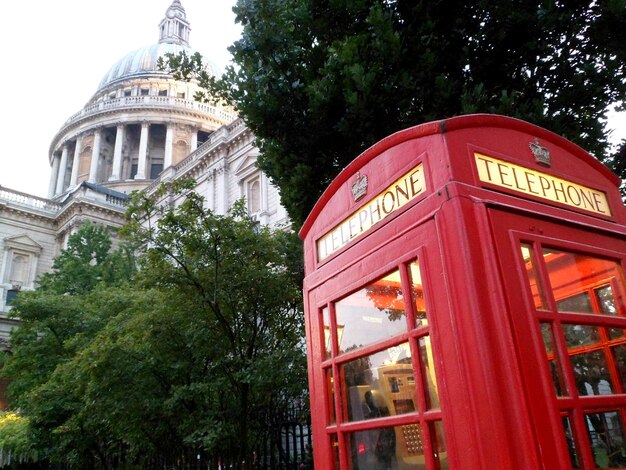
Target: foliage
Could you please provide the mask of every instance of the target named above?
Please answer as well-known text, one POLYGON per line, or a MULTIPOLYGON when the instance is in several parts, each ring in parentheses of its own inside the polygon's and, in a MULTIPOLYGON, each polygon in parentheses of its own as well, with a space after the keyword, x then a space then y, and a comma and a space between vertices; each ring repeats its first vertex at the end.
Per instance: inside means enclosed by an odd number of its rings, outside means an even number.
POLYGON ((74 434, 75 441, 67 438, 68 422, 74 419, 73 415, 82 405, 78 390, 79 384, 71 374, 67 375, 68 364, 79 351, 90 343, 110 318, 123 308, 126 299, 118 293, 133 275, 134 261, 127 248, 111 252, 111 240, 103 227, 87 223, 68 239, 67 247, 55 260, 52 272, 41 277, 39 289, 31 292, 22 292, 13 303, 12 316, 20 319, 20 327, 11 332, 12 352, 2 370, 2 375, 11 379, 8 391, 12 406, 29 419, 29 436, 32 445, 45 457, 59 457, 68 462, 78 462, 85 456, 80 454, 81 447, 90 448, 89 434, 82 429, 74 434), (72 449, 67 455, 57 450, 64 445, 72 449), (73 447, 79 441, 79 446, 73 447))
POLYGON ((250 221, 242 201, 236 204, 228 216, 217 216, 204 207, 204 200, 183 182, 170 189, 176 194, 184 193, 184 201, 174 208, 160 206, 137 194, 129 210, 131 221, 127 228, 135 241, 146 246, 138 282, 167 294, 164 303, 166 307, 151 324, 160 326, 141 342, 145 345, 163 343, 162 335, 170 335, 169 365, 176 368, 166 375, 181 375, 181 380, 172 385, 166 409, 183 411, 177 415, 181 439, 186 443, 200 444, 208 451, 220 451, 222 456, 250 462, 254 448, 267 430, 266 416, 273 410, 280 409, 297 397, 301 397, 306 386, 306 370, 303 343, 303 321, 300 286, 302 272, 301 255, 295 233, 256 226, 250 221), (145 222, 154 219, 157 211, 159 216, 155 227, 145 222))
POLYGON ((306 378, 300 284, 302 277, 301 254, 294 233, 253 226, 241 203, 227 216, 217 216, 204 208, 202 198, 189 190, 190 184, 184 180, 167 189, 174 198, 185 192, 185 201, 176 207, 161 204, 136 194, 129 209, 130 223, 123 229, 133 246, 141 246, 140 270, 135 274, 130 250, 109 252, 110 239, 96 227, 86 226, 69 239, 68 246, 54 262, 55 270, 43 278, 39 290, 19 294, 12 312, 21 318, 23 325, 12 334, 13 351, 2 373, 13 380, 10 386, 12 403, 29 420, 28 440, 43 458, 80 468, 148 467, 157 460, 172 467, 186 450, 197 450, 239 462, 251 462, 252 452, 268 433, 268 416, 304 393, 306 378))
POLYGON ((602 160, 608 158, 608 144, 604 124, 606 108, 626 95, 626 0, 556 2, 544 0, 527 1, 491 0, 462 1, 350 0, 239 0, 234 10, 244 32, 231 48, 234 64, 219 84, 203 71, 199 57, 170 58, 170 66, 184 77, 197 77, 211 93, 230 98, 257 137, 261 151, 259 165, 279 188, 282 200, 296 226, 300 225, 327 184, 357 155, 383 137, 405 127, 460 114, 485 112, 503 114, 527 120, 569 138, 602 160))
POLYGON ((37 451, 33 447, 28 435, 29 423, 28 419, 14 412, 0 412, 0 465, 6 464, 12 461, 22 462, 37 461, 38 457, 37 451))

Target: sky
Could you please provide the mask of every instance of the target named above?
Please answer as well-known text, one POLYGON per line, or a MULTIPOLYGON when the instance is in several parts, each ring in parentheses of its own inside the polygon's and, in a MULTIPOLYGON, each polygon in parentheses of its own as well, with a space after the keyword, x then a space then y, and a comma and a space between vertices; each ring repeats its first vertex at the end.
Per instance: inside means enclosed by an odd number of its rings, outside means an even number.
MULTIPOLYGON (((159 36, 158 26, 173 0, 22 0, 18 2, 10 2, 10 7, 3 16, 2 70, 0 80, 2 118, 0 122, 0 141, 3 145, 0 155, 0 186, 42 197, 47 197, 50 175, 48 155, 50 142, 67 119, 82 108, 95 92, 101 80, 112 65, 131 51, 158 42, 159 36)), ((239 38, 241 29, 236 23, 232 8, 237 0, 180 0, 191 26, 189 45, 221 68, 227 66, 230 56, 226 48, 239 38)))
MULTIPOLYGON (((129 52, 158 41, 158 26, 172 0, 109 0, 105 2, 90 0, 23 0, 10 3, 10 8, 3 18, 3 68, 0 77, 2 119, 0 123, 0 141, 3 145, 0 155, 0 186, 43 197, 47 196, 50 174, 48 156, 49 146, 55 134, 70 116, 81 110, 95 92, 100 81, 111 66, 129 52)), ((239 37, 241 29, 236 23, 232 8, 237 0, 181 0, 191 26, 190 45, 221 68, 226 66, 230 58, 227 47, 239 37)), ((626 137, 626 113, 620 113, 619 117, 612 116, 609 122, 616 142, 626 137)))

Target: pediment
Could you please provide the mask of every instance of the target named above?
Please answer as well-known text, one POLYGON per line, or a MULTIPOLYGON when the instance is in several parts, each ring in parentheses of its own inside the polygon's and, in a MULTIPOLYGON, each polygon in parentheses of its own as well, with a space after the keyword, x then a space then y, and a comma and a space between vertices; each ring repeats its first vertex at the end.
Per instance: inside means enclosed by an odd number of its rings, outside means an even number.
POLYGON ((7 237, 4 239, 4 243, 5 247, 9 247, 15 249, 19 249, 24 250, 30 252, 39 252, 43 249, 41 245, 35 241, 29 236, 26 234, 16 235, 18 236, 7 237))
POLYGON ((258 168, 256 164, 258 156, 257 155, 249 154, 243 158, 238 162, 234 172, 238 176, 243 176, 258 170, 258 168))

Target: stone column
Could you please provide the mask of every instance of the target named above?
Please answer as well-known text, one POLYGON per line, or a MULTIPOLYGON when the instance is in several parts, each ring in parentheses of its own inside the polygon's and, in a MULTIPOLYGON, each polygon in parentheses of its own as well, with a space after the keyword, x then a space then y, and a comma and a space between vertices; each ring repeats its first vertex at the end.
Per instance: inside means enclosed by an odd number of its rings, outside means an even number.
POLYGON ((80 153, 82 145, 82 135, 77 137, 75 148, 73 161, 71 174, 70 181, 70 187, 75 187, 77 184, 78 173, 79 169, 79 165, 80 153))
POLYGON ((164 155, 164 160, 163 169, 169 168, 172 164, 173 144, 173 128, 171 123, 166 124, 166 133, 164 155))
POLYGON ((194 151, 198 148, 198 130, 194 128, 192 128, 191 137, 191 142, 190 153, 194 151))
POLYGON ((228 210, 227 190, 228 188, 227 180, 228 176, 227 174, 228 170, 226 163, 222 161, 222 166, 214 171, 214 176, 215 212, 219 215, 225 215, 228 210))
POLYGON ((64 182, 67 170, 68 152, 68 145, 66 142, 63 146, 60 164, 58 173, 57 177, 55 195, 62 194, 64 187, 64 182))
POLYGON ((142 125, 140 139, 138 159, 138 169, 136 174, 135 179, 145 179, 145 175, 147 160, 147 150, 149 134, 149 123, 144 122, 142 125))
POLYGON ((94 136, 94 140, 92 153, 91 160, 88 182, 92 183, 96 182, 100 154, 101 136, 101 129, 96 129, 94 136))
POLYGON ((49 183, 49 187, 48 198, 53 198, 55 194, 57 178, 58 178, 59 166, 60 161, 58 156, 53 153, 52 156, 52 161, 51 174, 49 183))
POLYGON ((112 173, 108 181, 116 181, 120 179, 121 166, 122 162, 122 153, 124 136, 125 126, 121 124, 117 126, 114 152, 112 173))

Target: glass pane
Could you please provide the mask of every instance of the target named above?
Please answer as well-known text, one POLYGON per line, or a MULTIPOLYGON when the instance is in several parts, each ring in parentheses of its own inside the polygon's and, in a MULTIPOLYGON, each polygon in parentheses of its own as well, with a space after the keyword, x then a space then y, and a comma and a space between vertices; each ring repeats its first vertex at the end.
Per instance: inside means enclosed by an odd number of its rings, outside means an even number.
POLYGON ((331 355, 331 349, 332 345, 331 334, 330 315, 328 307, 324 307, 322 311, 323 326, 324 342, 324 359, 328 359, 331 355))
POLYGON ((614 360, 618 375, 622 388, 622 394, 626 388, 626 345, 622 344, 611 348, 614 356, 614 360))
POLYGON ((430 409, 440 407, 438 393, 437 380, 436 380, 432 349, 429 336, 426 336, 419 339, 419 347, 421 363, 426 387, 427 385, 426 402, 426 406, 430 409))
POLYGON ((416 410, 414 371, 412 367, 410 350, 408 342, 368 356, 362 357, 344 364, 342 368, 345 384, 348 418, 351 421, 370 419, 384 416, 409 413, 416 410))
POLYGON ((567 395, 563 374, 558 355, 554 352, 554 335, 552 325, 549 323, 541 323, 541 329, 545 348, 555 390, 556 396, 562 396, 567 395))
POLYGON ((412 301, 415 308, 415 319, 418 327, 427 325, 426 310, 421 275, 419 265, 417 261, 411 263, 409 272, 410 276, 412 301))
POLYGON ((574 469, 580 468, 579 464, 579 460, 577 452, 576 445, 570 421, 569 417, 562 417, 562 422, 564 430, 566 440, 571 463, 574 469))
POLYGON ((544 290, 539 279, 534 261, 532 245, 528 244, 521 244, 521 250, 526 270, 534 303, 536 309, 545 308, 546 303, 545 298, 544 290))
POLYGON ((340 352, 346 352, 396 335, 407 330, 405 311, 405 300, 402 293, 399 271, 396 271, 368 285, 362 289, 339 301, 335 305, 337 325, 337 332, 340 352))
POLYGON ((594 326, 579 325, 563 324, 563 329, 567 344, 568 350, 576 349, 577 348, 596 344, 600 342, 600 334, 598 328, 594 326))
POLYGON ((431 425, 432 444, 435 460, 439 462, 439 466, 440 470, 445 470, 449 469, 447 455, 447 450, 444 431, 443 424, 441 421, 434 421, 431 425))
POLYGON ((339 444, 338 439, 336 434, 332 434, 334 435, 331 435, 331 445, 333 457, 334 465, 334 469, 336 470, 340 469, 339 444))
POLYGON ((617 315, 617 308, 614 295, 612 289, 610 285, 605 285, 595 289, 595 293, 598 300, 600 306, 600 310, 604 313, 611 315, 617 315))
POLYGON ((408 470, 417 469, 422 470, 426 469, 422 440, 421 430, 419 424, 407 425, 356 432, 350 435, 352 470, 376 470, 399 469, 408 470))
POLYGON ((605 356, 602 350, 597 350, 589 352, 577 354, 570 357, 578 390, 580 395, 601 395, 612 394, 614 389, 608 370, 605 356))
POLYGON ((623 301, 614 293, 612 285, 624 289, 623 274, 621 268, 616 262, 576 253, 555 250, 543 249, 543 255, 551 286, 559 311, 589 313, 609 314, 611 315, 618 314, 625 315, 623 301))
POLYGON ((332 370, 333 369, 329 368, 324 370, 326 382, 326 392, 327 406, 329 410, 329 423, 334 424, 336 421, 335 415, 334 394, 334 380, 332 370))
POLYGON ((561 300, 557 302, 557 310, 563 312, 570 312, 589 313, 593 312, 593 307, 590 294, 588 292, 584 292, 561 300))
POLYGON ((624 443, 624 435, 622 422, 620 412, 616 411, 610 411, 608 412, 587 414, 586 419, 589 437, 597 469, 613 469, 626 467, 626 449, 624 443))
POLYGON ((609 328, 608 331, 608 336, 610 340, 614 340, 624 338, 624 330, 619 328, 609 328))

